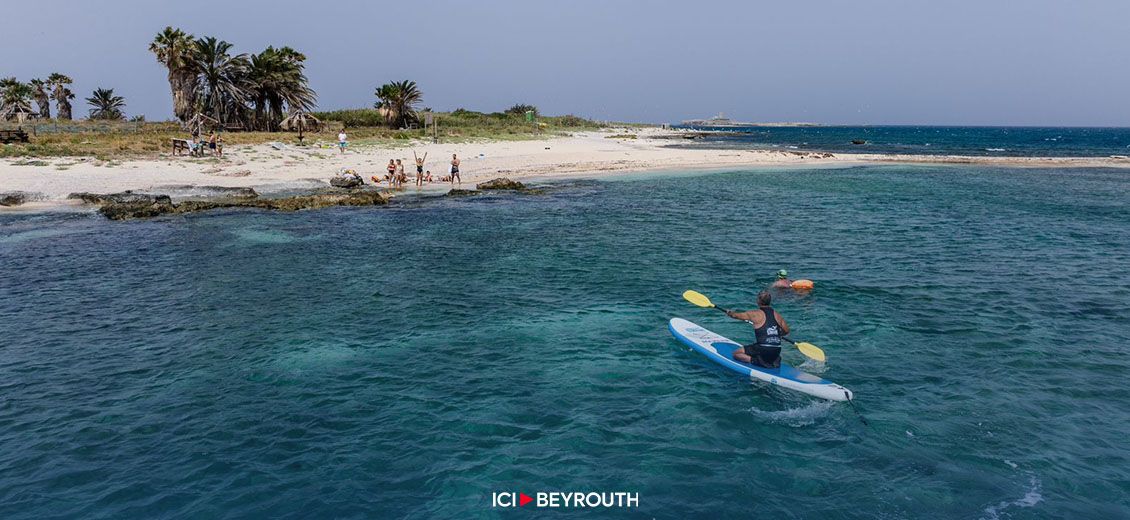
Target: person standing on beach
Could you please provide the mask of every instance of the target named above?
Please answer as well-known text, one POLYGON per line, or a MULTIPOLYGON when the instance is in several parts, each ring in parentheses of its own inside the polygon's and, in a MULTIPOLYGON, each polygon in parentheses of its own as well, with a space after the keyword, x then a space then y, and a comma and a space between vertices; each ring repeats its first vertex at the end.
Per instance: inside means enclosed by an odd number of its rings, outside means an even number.
POLYGON ((341 154, 344 154, 347 146, 347 135, 344 129, 338 134, 339 148, 341 154))
POLYGON ((394 185, 396 174, 396 165, 394 159, 390 159, 389 163, 386 168, 387 172, 386 179, 391 187, 394 185))
POLYGON ((450 179, 453 186, 457 179, 459 180, 459 184, 461 185, 460 168, 459 170, 460 162, 456 154, 452 154, 451 166, 450 171, 451 175, 450 179))
POLYGON ((427 151, 422 158, 417 155, 415 151, 413 151, 414 156, 416 165, 416 186, 422 186, 423 182, 424 162, 427 156, 427 151))
POLYGON ((208 138, 208 146, 214 156, 217 155, 217 141, 218 137, 215 131, 211 131, 208 138))
POLYGON ((395 173, 397 185, 401 188, 406 180, 406 178, 404 170, 404 166, 401 159, 396 159, 396 168, 395 173))

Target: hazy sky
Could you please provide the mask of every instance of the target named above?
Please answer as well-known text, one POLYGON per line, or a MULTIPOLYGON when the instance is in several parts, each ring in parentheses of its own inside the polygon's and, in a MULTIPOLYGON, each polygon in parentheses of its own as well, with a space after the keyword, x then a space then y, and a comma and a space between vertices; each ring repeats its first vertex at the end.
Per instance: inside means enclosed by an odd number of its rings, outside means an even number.
POLYGON ((86 113, 83 99, 96 87, 112 87, 127 99, 127 115, 144 114, 151 120, 171 118, 171 100, 165 73, 146 46, 166 24, 231 41, 238 52, 257 52, 268 45, 289 45, 308 55, 307 72, 322 109, 372 106, 374 86, 390 80, 415 79, 424 93, 424 105, 437 109, 500 110, 516 102, 534 103, 548 114, 572 113, 600 119, 669 122, 723 112, 734 119, 758 121, 806 121, 836 124, 981 124, 1130 126, 1130 0, 960 0, 588 1, 397 1, 188 0, 175 2, 131 0, 46 0, 39 2, 4 0, 0 74, 26 80, 58 71, 75 78, 76 114, 86 113))

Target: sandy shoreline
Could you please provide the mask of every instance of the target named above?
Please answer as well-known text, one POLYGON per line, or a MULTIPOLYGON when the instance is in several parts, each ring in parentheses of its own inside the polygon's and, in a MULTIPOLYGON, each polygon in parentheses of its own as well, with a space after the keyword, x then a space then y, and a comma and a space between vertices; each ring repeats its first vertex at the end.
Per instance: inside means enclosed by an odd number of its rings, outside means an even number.
MULTIPOLYGON (((190 192, 193 186, 251 187, 264 194, 303 191, 328 186, 329 179, 341 168, 355 169, 367 179, 372 175, 383 175, 389 158, 402 159, 411 178, 414 173, 413 152, 428 153, 426 167, 438 178, 446 173, 453 152, 461 157, 464 189, 491 178, 506 177, 528 182, 558 178, 596 178, 616 173, 679 169, 723 169, 731 167, 829 166, 877 163, 978 164, 1020 167, 1130 167, 1130 160, 1117 158, 1058 158, 934 156, 862 154, 835 154, 773 150, 710 150, 667 147, 675 141, 662 137, 671 133, 651 128, 589 132, 542 140, 457 143, 408 143, 394 147, 361 142, 352 144, 345 156, 330 147, 283 145, 280 150, 268 145, 231 147, 223 159, 162 156, 156 159, 103 162, 90 158, 0 159, 0 192, 22 191, 37 194, 41 200, 23 209, 42 209, 66 203, 67 194, 78 192, 108 193, 129 190, 149 192, 190 192), (638 135, 636 139, 610 138, 627 133, 638 135)), ((452 188, 448 183, 435 182, 419 189, 409 184, 405 192, 440 192, 452 188)))

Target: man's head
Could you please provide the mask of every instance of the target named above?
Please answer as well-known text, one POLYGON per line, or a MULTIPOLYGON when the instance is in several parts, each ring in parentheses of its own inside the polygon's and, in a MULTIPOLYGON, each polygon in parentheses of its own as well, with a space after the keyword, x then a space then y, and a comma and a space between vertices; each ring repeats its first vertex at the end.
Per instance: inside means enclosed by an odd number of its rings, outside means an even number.
POLYGON ((765 307, 770 305, 772 297, 768 291, 763 290, 758 294, 757 298, 757 302, 759 306, 765 307))
POLYGON ((783 269, 782 269, 777 272, 777 278, 780 279, 787 279, 788 275, 787 271, 783 269))

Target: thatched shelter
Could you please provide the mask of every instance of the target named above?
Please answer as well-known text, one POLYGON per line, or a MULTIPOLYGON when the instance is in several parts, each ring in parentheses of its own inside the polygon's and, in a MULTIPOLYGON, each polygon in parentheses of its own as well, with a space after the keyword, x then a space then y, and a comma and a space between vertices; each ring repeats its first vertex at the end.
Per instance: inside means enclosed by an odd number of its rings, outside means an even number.
POLYGON ((203 135, 206 129, 214 129, 222 127, 221 123, 216 119, 201 113, 197 113, 182 125, 193 135, 203 135))
POLYGON ((311 114, 302 110, 296 110, 281 121, 280 126, 283 130, 290 131, 297 131, 299 135, 298 138, 300 142, 304 137, 304 132, 308 131, 316 133, 320 132, 324 126, 321 121, 311 114))

